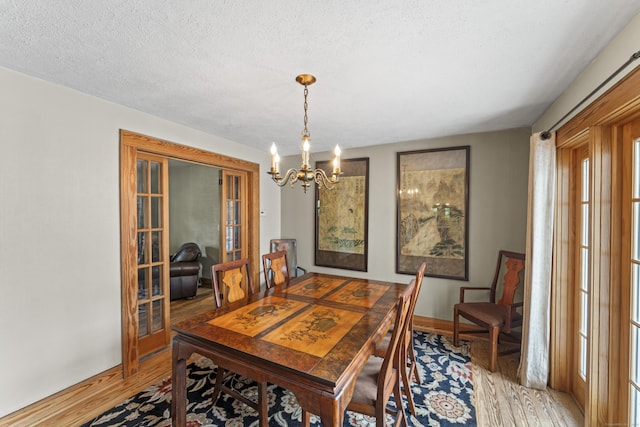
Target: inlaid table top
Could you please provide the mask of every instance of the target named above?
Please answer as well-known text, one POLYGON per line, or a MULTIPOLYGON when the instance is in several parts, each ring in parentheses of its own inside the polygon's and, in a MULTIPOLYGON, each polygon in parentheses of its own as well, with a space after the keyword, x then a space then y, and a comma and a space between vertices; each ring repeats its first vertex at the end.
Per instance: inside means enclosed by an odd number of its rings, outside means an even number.
MULTIPOLYGON (((407 285, 387 282, 313 273, 308 273, 285 284, 256 294, 241 302, 197 316, 173 326, 176 333, 173 346, 174 376, 182 374, 176 371, 176 365, 185 361, 194 352, 210 357, 214 363, 258 381, 266 381, 277 384, 292 391, 302 406, 310 412, 320 415, 325 426, 341 425, 344 409, 350 400, 355 379, 373 350, 377 341, 385 334, 392 320, 393 309, 397 301, 407 290, 407 285)), ((173 416, 175 426, 184 425, 183 397, 174 395, 174 399, 180 400, 173 416)), ((173 392, 184 396, 184 385, 174 383, 173 392)))

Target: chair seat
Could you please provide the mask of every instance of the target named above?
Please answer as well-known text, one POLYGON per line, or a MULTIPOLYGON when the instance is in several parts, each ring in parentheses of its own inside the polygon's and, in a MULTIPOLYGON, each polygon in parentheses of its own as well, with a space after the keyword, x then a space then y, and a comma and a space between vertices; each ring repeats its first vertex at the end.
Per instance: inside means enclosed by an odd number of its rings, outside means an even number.
MULTIPOLYGON (((455 305, 460 315, 477 323, 480 323, 489 327, 501 326, 504 325, 508 307, 497 304, 494 304, 486 302, 474 302, 472 303, 460 303, 455 305)), ((523 317, 518 312, 512 312, 512 324, 516 323, 523 317)))
POLYGON ((383 362, 383 358, 371 357, 366 364, 358 376, 352 400, 371 406, 374 406, 377 398, 378 386, 378 378, 383 362))
POLYGON ((494 277, 490 287, 460 287, 460 303, 454 305, 453 315, 454 319, 454 346, 458 346, 460 330, 459 318, 462 317, 480 326, 482 330, 474 329, 466 332, 489 332, 490 350, 489 370, 495 372, 497 368, 498 342, 500 335, 513 335, 512 328, 522 326, 522 314, 515 309, 523 307, 524 301, 514 303, 514 298, 519 287, 523 283, 525 254, 507 251, 500 249, 494 277), (466 291, 485 291, 490 290, 489 302, 464 302, 466 291), (496 292, 500 281, 502 281, 501 288, 501 297, 497 298, 496 292))
MULTIPOLYGON (((390 343, 393 331, 392 327, 383 338, 377 343, 374 351, 374 355, 378 357, 384 357, 390 343)), ((408 341, 409 345, 412 345, 412 332, 408 330, 406 338, 408 341)))

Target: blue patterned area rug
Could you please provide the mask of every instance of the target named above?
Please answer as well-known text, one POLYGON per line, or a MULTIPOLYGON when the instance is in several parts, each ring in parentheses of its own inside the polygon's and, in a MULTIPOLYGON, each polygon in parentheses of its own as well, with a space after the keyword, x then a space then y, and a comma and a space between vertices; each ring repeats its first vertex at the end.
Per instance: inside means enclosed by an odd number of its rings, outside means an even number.
MULTIPOLYGON (((405 410, 409 426, 477 426, 474 404, 474 393, 471 362, 468 344, 456 348, 445 337, 415 331, 414 342, 422 384, 413 383, 411 387, 416 405, 416 417, 410 414, 406 405, 405 410)), ((194 427, 209 425, 233 427, 258 426, 257 412, 222 392, 214 406, 211 398, 216 368, 209 359, 201 358, 188 366, 187 390, 187 426, 194 427)), ((82 426, 150 426, 167 427, 171 425, 171 378, 166 378, 82 426)), ((292 393, 278 386, 269 384, 268 388, 269 402, 269 426, 300 426, 301 409, 292 393)), ((257 387, 251 380, 238 376, 227 379, 246 396, 253 398, 257 397, 257 387)), ((348 411, 345 416, 344 426, 376 426, 375 418, 348 411)), ((310 423, 314 426, 321 426, 320 418, 312 415, 310 423)))

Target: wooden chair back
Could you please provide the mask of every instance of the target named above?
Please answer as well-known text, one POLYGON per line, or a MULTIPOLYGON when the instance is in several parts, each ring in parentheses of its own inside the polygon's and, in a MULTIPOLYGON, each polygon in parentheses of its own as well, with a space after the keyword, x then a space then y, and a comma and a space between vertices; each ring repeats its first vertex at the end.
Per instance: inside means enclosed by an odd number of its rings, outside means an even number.
POLYGON ((220 308, 224 305, 246 298, 253 293, 249 262, 247 258, 231 261, 211 266, 216 307, 220 308))
POLYGON ((280 251, 262 255, 263 267, 265 278, 266 287, 269 288, 280 285, 289 281, 290 277, 288 266, 287 251, 280 251))
MULTIPOLYGON (((351 402, 347 409, 351 409, 362 413, 375 414, 377 427, 386 425, 386 413, 391 412, 387 405, 391 395, 393 394, 396 402, 403 402, 400 385, 402 380, 401 372, 406 369, 406 360, 402 360, 406 353, 403 348, 411 322, 410 315, 410 304, 413 293, 402 297, 398 304, 396 311, 396 316, 391 337, 377 380, 377 390, 372 390, 364 393, 376 397, 374 407, 367 412, 366 405, 361 402, 351 402)), ((394 426, 407 425, 403 403, 396 406, 394 426)), ((354 394, 358 394, 357 388, 362 384, 356 381, 356 390, 354 394)), ((409 286, 414 286, 416 281, 412 280, 409 286)))
POLYGON ((416 273, 415 282, 415 286, 411 296, 409 315, 411 319, 411 323, 413 322, 413 318, 416 305, 419 294, 423 280, 426 267, 426 262, 423 262, 418 269, 416 273))
POLYGON ((290 277, 298 277, 303 274, 306 274, 307 270, 297 265, 297 239, 270 239, 270 251, 272 252, 285 251, 287 254, 287 259, 288 269, 290 277))
POLYGON ((501 250, 499 254, 495 275, 491 286, 490 301, 495 304, 498 290, 500 287, 502 290, 501 299, 496 303, 503 306, 508 306, 513 304, 514 299, 517 289, 524 283, 520 273, 524 268, 525 254, 501 250), (501 287, 499 285, 501 277, 503 279, 501 287))
MULTIPOLYGON (((396 416, 394 427, 400 425, 407 425, 403 404, 396 405, 395 411, 386 405, 393 393, 396 402, 402 402, 400 383, 400 373, 405 367, 405 362, 400 359, 404 353, 402 348, 407 329, 410 322, 409 315, 410 301, 413 289, 409 289, 397 302, 394 307, 395 315, 391 336, 383 358, 372 355, 363 369, 357 377, 352 398, 345 409, 376 417, 376 426, 386 426, 386 413, 391 413, 396 416)), ((303 409, 302 418, 302 427, 310 426, 310 414, 303 409)), ((408 286, 414 286, 416 280, 412 280, 408 286)))
MULTIPOLYGON (((400 347, 404 344, 407 331, 411 322, 409 317, 410 305, 410 301, 411 295, 402 298, 399 302, 400 306, 398 307, 394 324, 394 328, 391 337, 390 344, 385 355, 380 374, 378 388, 383 388, 388 387, 388 382, 392 375, 398 375, 397 381, 400 381, 400 376, 401 369, 405 369, 406 361, 400 360, 403 353, 400 347)), ((399 395, 397 399, 402 399, 399 395)))

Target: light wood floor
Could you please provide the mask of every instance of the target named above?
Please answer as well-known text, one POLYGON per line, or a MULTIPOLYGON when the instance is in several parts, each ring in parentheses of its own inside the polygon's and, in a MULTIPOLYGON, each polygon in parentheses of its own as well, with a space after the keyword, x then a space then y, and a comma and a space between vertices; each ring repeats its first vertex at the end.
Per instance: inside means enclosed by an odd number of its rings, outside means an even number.
MULTIPOLYGON (((584 426, 583 416, 574 401, 568 395, 551 390, 539 391, 519 386, 515 378, 518 364, 518 354, 499 357, 497 372, 492 373, 487 370, 488 363, 485 340, 475 339, 471 346, 474 365, 474 385, 476 393, 476 410, 479 427, 516 426, 584 426)), ((121 369, 117 367, 12 414, 0 419, 0 426, 77 426, 93 418, 161 379, 171 375, 171 350, 166 350, 141 362, 140 373, 126 380, 121 379, 121 369)), ((196 298, 189 300, 180 300, 172 302, 171 315, 172 323, 178 322, 192 315, 213 309, 212 289, 200 287, 196 298)), ((451 331, 435 327, 431 331, 448 335, 451 331)), ((423 325, 416 325, 416 329, 427 330, 423 325)))
POLYGON ((543 391, 532 389, 519 385, 516 377, 519 361, 519 354, 502 355, 498 359, 498 370, 493 373, 488 370, 488 341, 478 339, 473 341, 471 347, 472 359, 474 366, 474 387, 476 394, 476 407, 478 426, 584 426, 584 418, 578 406, 570 395, 547 388, 543 391))

